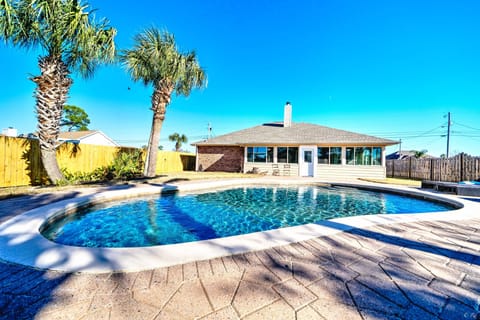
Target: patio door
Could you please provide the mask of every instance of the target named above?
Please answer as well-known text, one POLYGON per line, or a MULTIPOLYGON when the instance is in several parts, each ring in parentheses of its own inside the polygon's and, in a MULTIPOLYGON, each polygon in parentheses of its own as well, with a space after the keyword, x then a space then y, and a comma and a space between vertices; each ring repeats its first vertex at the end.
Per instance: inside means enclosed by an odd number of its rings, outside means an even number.
POLYGON ((301 147, 300 149, 301 154, 301 158, 299 162, 300 164, 300 176, 309 177, 313 177, 314 175, 315 159, 316 155, 315 148, 313 147, 301 147))

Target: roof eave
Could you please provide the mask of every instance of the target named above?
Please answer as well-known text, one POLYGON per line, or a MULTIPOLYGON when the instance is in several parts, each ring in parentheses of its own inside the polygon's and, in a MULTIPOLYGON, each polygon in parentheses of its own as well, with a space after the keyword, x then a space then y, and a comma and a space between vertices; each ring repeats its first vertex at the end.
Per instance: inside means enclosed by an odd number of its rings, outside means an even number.
POLYGON ((263 142, 259 141, 257 142, 253 142, 231 143, 210 143, 206 142, 194 143, 190 144, 193 146, 299 146, 306 145, 329 146, 336 146, 334 145, 343 146, 389 146, 394 145, 400 142, 371 142, 367 141, 361 142, 307 142, 309 141, 301 142, 263 142))

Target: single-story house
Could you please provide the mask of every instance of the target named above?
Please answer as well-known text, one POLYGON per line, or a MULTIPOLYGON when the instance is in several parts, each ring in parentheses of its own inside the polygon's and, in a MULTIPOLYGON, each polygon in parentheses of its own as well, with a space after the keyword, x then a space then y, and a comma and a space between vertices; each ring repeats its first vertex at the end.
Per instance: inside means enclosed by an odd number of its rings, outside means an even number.
POLYGON ((267 123, 191 144, 196 146, 197 160, 196 171, 257 172, 269 175, 292 176, 309 176, 327 179, 336 178, 386 178, 385 146, 396 145, 397 141, 336 129, 309 123, 292 123, 292 108, 289 102, 285 106, 283 122, 267 123))
POLYGON ((89 130, 85 131, 78 131, 62 132, 59 134, 58 141, 71 142, 81 144, 86 144, 108 146, 119 146, 119 144, 99 130, 89 130))

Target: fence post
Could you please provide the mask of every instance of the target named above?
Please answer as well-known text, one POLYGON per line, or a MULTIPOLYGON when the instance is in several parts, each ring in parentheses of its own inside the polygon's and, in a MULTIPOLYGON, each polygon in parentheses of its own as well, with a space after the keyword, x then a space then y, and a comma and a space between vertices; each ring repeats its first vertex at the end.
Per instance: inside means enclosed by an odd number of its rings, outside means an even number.
POLYGON ((412 157, 409 157, 409 167, 408 174, 408 178, 411 179, 411 173, 412 169, 411 171, 412 167, 411 168, 412 161, 412 157))
POLYGON ((463 151, 460 155, 460 181, 466 180, 464 179, 465 175, 465 165, 464 161, 465 159, 463 151))
POLYGON ((473 172, 472 175, 472 179, 480 181, 480 169, 478 165, 480 160, 480 157, 471 157, 472 164, 471 164, 473 172))
POLYGON ((434 181, 434 159, 432 159, 434 158, 430 159, 430 180, 433 181, 434 181))

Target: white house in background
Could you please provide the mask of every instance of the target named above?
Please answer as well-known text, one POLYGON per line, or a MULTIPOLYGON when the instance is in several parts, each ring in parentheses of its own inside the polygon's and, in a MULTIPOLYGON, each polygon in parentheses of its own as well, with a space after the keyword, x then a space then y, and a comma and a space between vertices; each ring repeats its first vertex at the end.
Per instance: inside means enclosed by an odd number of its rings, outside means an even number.
POLYGON ((2 129, 2 135, 10 137, 17 137, 18 134, 17 129, 16 129, 12 127, 9 127, 5 129, 2 129))
POLYGON ((119 146, 119 144, 99 130, 90 130, 86 131, 82 131, 60 132, 58 139, 59 141, 70 142, 81 144, 86 144, 108 146, 119 146))

